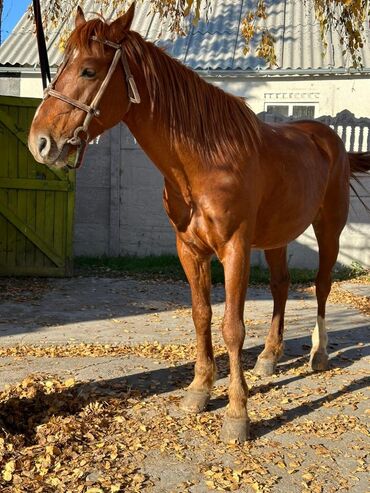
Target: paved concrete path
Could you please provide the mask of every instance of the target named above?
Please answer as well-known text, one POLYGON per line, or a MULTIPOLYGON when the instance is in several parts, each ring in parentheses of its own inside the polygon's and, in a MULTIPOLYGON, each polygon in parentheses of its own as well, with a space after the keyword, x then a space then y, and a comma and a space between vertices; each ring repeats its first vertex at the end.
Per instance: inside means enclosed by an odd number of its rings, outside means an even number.
MULTIPOLYGON (((164 450, 149 448, 138 467, 149 483, 143 483, 141 491, 200 493, 217 489, 221 491, 275 491, 291 493, 303 491, 365 493, 366 489, 366 474, 363 467, 365 452, 366 385, 368 372, 365 361, 368 349, 370 319, 351 307, 337 304, 328 305, 327 318, 331 371, 313 375, 307 365, 311 331, 315 324, 316 303, 313 295, 295 291, 290 292, 286 318, 286 352, 276 375, 267 379, 257 379, 250 371, 263 345, 272 311, 272 299, 266 288, 250 288, 245 313, 247 335, 243 354, 248 382, 252 388, 249 410, 252 421, 252 441, 247 445, 249 454, 265 458, 266 473, 250 480, 239 468, 246 467, 239 454, 216 441, 195 433, 186 438, 187 445, 185 457, 173 455, 169 458, 164 450), (228 475, 235 478, 229 487, 225 482, 228 475)), ((60 345, 85 343, 115 345, 160 344, 184 345, 194 341, 188 284, 139 280, 131 278, 80 277, 71 279, 2 280, 2 293, 0 331, 2 347, 41 345, 60 345)), ((73 377, 82 384, 103 382, 106 386, 123 382, 132 388, 142 390, 151 406, 167 405, 172 419, 181 419, 177 404, 178 399, 191 379, 193 362, 180 359, 173 364, 157 358, 148 358, 139 353, 120 356, 84 356, 52 358, 30 356, 2 357, 0 365, 0 388, 18 382, 32 373, 52 374, 64 378, 73 377)), ((227 359, 223 354, 218 356, 219 378, 209 412, 204 414, 219 424, 226 405, 227 359)), ((224 306, 224 289, 217 285, 212 292, 214 342, 222 345, 219 328, 224 306)), ((369 287, 348 284, 346 288, 362 296, 370 296, 369 287)), ((150 424, 151 413, 141 418, 150 424)))

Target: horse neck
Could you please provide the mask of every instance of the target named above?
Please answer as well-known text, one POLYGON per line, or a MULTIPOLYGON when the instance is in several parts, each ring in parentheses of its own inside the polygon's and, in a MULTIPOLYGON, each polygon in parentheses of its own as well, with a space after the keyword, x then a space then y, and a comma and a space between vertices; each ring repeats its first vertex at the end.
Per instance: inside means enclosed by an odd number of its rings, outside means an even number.
POLYGON ((166 179, 178 188, 186 188, 189 181, 188 175, 192 174, 190 168, 193 164, 186 163, 180 158, 178 149, 171 145, 170 129, 162 122, 158 121, 155 114, 152 109, 147 87, 145 82, 139 74, 134 74, 135 81, 142 101, 138 104, 131 104, 130 108, 123 120, 143 150, 159 170, 166 179))
POLYGON ((228 166, 237 170, 242 160, 244 163, 250 156, 257 152, 260 140, 260 124, 254 114, 241 100, 225 93, 218 88, 208 84, 186 67, 167 55, 155 46, 133 35, 133 39, 128 40, 133 44, 127 44, 127 55, 142 100, 140 104, 132 104, 124 120, 145 152, 169 181, 175 181, 177 176, 185 177, 190 184, 203 179, 209 168, 218 169, 225 168, 225 163, 233 163, 228 166), (139 59, 141 63, 134 63, 139 59))

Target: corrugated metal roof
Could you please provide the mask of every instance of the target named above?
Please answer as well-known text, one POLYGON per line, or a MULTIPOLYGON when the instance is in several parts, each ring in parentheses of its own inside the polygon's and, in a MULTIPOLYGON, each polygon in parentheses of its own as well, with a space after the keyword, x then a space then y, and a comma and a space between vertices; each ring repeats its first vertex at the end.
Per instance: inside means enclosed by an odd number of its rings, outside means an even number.
MULTIPOLYGON (((184 37, 172 35, 168 28, 168 21, 162 22, 157 14, 152 14, 149 2, 138 3, 132 28, 142 34, 147 40, 154 41, 165 48, 173 56, 194 69, 205 71, 254 71, 267 69, 267 64, 263 59, 257 56, 253 47, 247 57, 243 52, 245 43, 240 31, 241 20, 251 5, 251 0, 212 0, 208 21, 202 20, 196 26, 190 26, 188 35, 184 37)), ((325 70, 345 68, 349 65, 350 60, 343 55, 338 35, 334 33, 329 37, 327 51, 323 49, 319 26, 315 20, 312 6, 309 1, 281 0, 265 0, 268 6, 266 25, 276 38, 275 47, 278 65, 277 70, 325 70)), ((0 65, 31 67, 38 66, 38 53, 32 25, 26 13, 15 28, 13 32, 0 48, 0 65)), ((50 35, 48 43, 51 66, 57 66, 60 62, 62 54, 59 48, 59 39, 67 27, 66 22, 50 35)), ((362 51, 362 60, 365 68, 370 68, 370 31, 367 23, 366 33, 367 43, 362 51)), ((100 11, 95 0, 85 0, 80 2, 86 12, 100 11)), ((104 13, 107 20, 116 16, 111 7, 104 13)))

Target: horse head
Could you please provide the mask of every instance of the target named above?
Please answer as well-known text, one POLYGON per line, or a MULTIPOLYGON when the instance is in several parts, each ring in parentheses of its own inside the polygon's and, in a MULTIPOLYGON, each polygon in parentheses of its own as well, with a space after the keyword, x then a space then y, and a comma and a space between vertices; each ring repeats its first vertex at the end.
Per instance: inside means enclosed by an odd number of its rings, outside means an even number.
POLYGON ((125 35, 129 32, 134 15, 135 5, 133 3, 126 13, 111 23, 104 22, 100 17, 86 22, 82 9, 78 6, 74 29, 66 45, 64 60, 50 86, 46 89, 43 100, 37 110, 30 128, 28 143, 31 152, 37 161, 50 167, 61 168, 66 167, 78 167, 81 163, 84 151, 88 143, 107 129, 112 127, 122 120, 132 102, 137 103, 141 101, 123 49, 125 35))

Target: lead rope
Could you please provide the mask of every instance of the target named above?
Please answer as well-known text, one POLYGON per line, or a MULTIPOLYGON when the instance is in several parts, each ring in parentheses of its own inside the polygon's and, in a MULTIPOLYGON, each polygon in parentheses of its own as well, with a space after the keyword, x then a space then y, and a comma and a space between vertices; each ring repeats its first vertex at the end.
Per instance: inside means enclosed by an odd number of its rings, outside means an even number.
POLYGON ((35 21, 37 41, 41 73, 43 89, 47 88, 47 80, 50 84, 51 79, 50 70, 47 51, 46 44, 42 22, 41 9, 39 0, 33 0, 34 21, 35 21))

